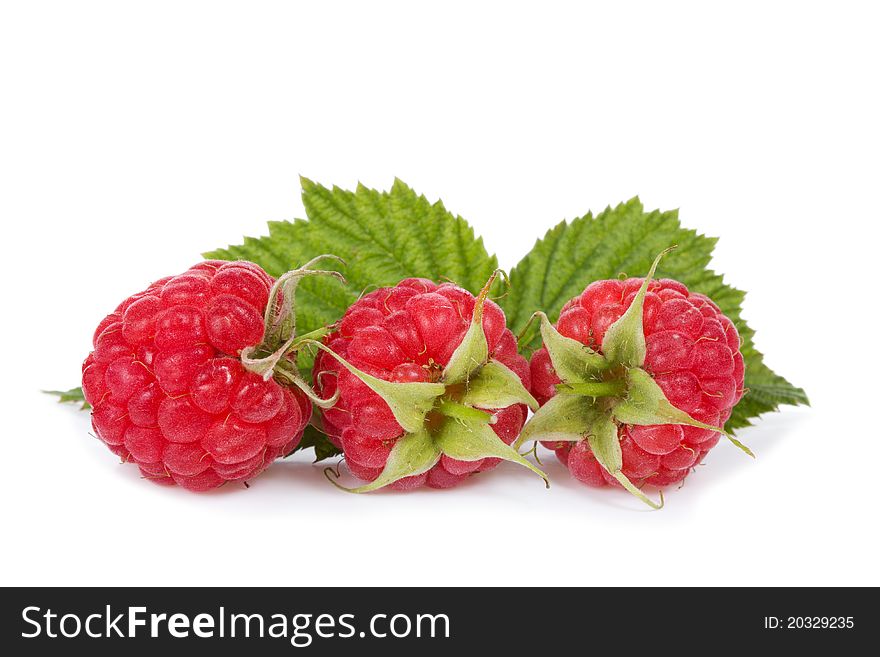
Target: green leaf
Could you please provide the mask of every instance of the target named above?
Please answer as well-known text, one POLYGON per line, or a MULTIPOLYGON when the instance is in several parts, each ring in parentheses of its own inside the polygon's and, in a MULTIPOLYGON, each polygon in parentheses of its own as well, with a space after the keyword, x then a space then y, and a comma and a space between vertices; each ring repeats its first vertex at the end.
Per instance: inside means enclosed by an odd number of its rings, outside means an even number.
POLYGON ((538 403, 523 385, 520 377, 504 365, 491 359, 479 371, 476 377, 470 380, 461 400, 464 404, 481 408, 495 409, 504 408, 516 404, 525 404, 533 411, 538 410, 538 403))
POLYGON ((377 479, 365 485, 352 489, 342 489, 354 493, 361 493, 376 490, 408 476, 418 475, 430 469, 439 461, 441 454, 439 449, 427 431, 423 429, 415 433, 408 433, 399 438, 391 450, 384 468, 377 479))
MULTIPOLYGON (((745 387, 746 393, 734 409, 731 417, 724 427, 729 431, 752 425, 751 420, 765 413, 775 411, 783 404, 800 404, 809 406, 810 402, 804 390, 793 386, 785 379, 775 373, 763 363, 763 355, 747 340, 741 349, 746 365, 745 387)), ((744 333, 736 323, 742 337, 744 333)))
POLYGON ((576 395, 564 395, 558 394, 553 397, 533 415, 523 428, 514 445, 517 449, 527 441, 580 441, 585 437, 597 412, 595 401, 590 398, 576 395))
POLYGON ((513 448, 503 442, 487 423, 478 421, 456 420, 447 420, 437 433, 435 440, 437 446, 444 455, 463 461, 475 461, 489 457, 498 458, 513 462, 528 468, 543 478, 549 488, 548 476, 523 457, 513 448))
POLYGON ((314 448, 315 452, 315 458, 314 462, 319 462, 328 458, 341 454, 341 451, 327 439, 326 435, 319 429, 310 424, 306 428, 299 444, 294 451, 298 451, 310 448, 314 448))
POLYGON ((465 220, 448 212, 441 202, 432 203, 397 179, 389 192, 380 192, 360 185, 352 192, 335 187, 329 189, 302 177, 302 197, 308 220, 269 222, 269 235, 261 238, 246 237, 242 244, 207 252, 204 257, 231 260, 244 259, 256 262, 275 278, 318 254, 332 253, 350 263, 344 270, 348 282, 308 279, 301 282, 297 294, 297 327, 302 334, 338 320, 344 312, 365 290, 394 285, 407 277, 424 277, 433 280, 449 279, 476 295, 498 266, 496 257, 488 255, 481 239, 475 237, 473 230, 465 220))
MULTIPOLYGON (((754 333, 740 316, 744 293, 724 283, 723 278, 708 267, 716 240, 681 227, 677 211, 662 212, 656 211, 646 212, 637 197, 594 216, 590 213, 569 222, 562 222, 548 232, 510 273, 510 294, 499 301, 505 311, 512 330, 519 334, 535 311, 542 310, 555 322, 564 303, 581 292, 592 281, 614 277, 623 272, 633 276, 644 275, 658 252, 673 244, 679 247, 666 257, 658 268, 657 276, 674 278, 686 284, 691 290, 708 295, 735 324, 743 340, 742 352, 745 360, 747 393, 735 409, 726 427, 732 429, 749 425, 751 418, 777 409, 780 404, 808 404, 805 392, 770 370, 753 344, 754 333)), ((541 343, 536 330, 524 336, 522 346, 535 349, 541 343)))
POLYGON ((564 381, 568 383, 585 383, 591 381, 598 380, 602 371, 608 368, 608 362, 603 356, 595 352, 577 340, 561 335, 551 323, 545 313, 538 311, 533 315, 539 318, 541 336, 557 375, 564 381))
POLYGON ((670 249, 666 249, 656 257, 638 292, 624 314, 608 328, 602 342, 602 352, 605 358, 613 365, 622 365, 626 367, 641 367, 644 363, 647 351, 643 323, 643 309, 645 296, 658 264, 662 258, 670 249))
POLYGON ((328 347, 318 342, 312 342, 315 346, 331 355, 341 364, 385 401, 397 421, 407 433, 416 433, 424 427, 426 414, 432 409, 437 398, 445 392, 445 386, 440 383, 414 382, 407 383, 389 382, 370 375, 353 366, 328 347))
POLYGON ((617 426, 606 413, 598 413, 591 424, 588 439, 591 450, 599 463, 629 492, 656 510, 663 507, 662 492, 660 503, 656 503, 639 490, 622 472, 622 453, 618 436, 618 430, 617 426))
POLYGON ((716 431, 724 431, 719 427, 715 427, 701 422, 669 403, 660 387, 646 371, 639 368, 634 368, 627 371, 626 377, 627 385, 627 397, 613 407, 612 414, 617 421, 624 424, 645 426, 646 425, 673 424, 686 425, 716 431))
POLYGON ((79 404, 82 410, 89 410, 91 407, 85 400, 82 388, 77 387, 64 391, 51 390, 43 391, 46 394, 57 396, 59 403, 70 403, 79 404))

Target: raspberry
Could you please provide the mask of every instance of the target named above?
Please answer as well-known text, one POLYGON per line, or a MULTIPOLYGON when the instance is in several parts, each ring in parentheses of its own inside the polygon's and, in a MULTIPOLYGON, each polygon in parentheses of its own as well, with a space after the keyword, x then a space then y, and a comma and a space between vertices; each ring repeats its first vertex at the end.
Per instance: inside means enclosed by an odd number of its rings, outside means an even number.
POLYGON ((82 376, 84 397, 93 406, 92 423, 96 434, 122 461, 136 463, 144 477, 158 483, 176 484, 193 491, 209 490, 230 481, 243 481, 259 474, 277 457, 289 454, 299 443, 312 412, 311 394, 297 381, 289 341, 293 337, 276 328, 292 311, 294 283, 304 275, 323 272, 303 267, 276 281, 258 266, 248 262, 203 261, 178 276, 162 279, 124 301, 99 324, 93 339, 94 351, 85 359, 82 376), (272 354, 269 358, 254 359, 250 355, 259 344, 259 351, 272 354))
POLYGON ((542 314, 543 347, 533 354, 530 364, 532 392, 543 408, 523 432, 520 442, 545 436, 560 440, 544 440, 575 478, 593 487, 624 486, 634 492, 632 482, 662 487, 681 481, 718 441, 719 432, 743 394, 744 365, 739 336, 731 320, 706 296, 691 292, 682 283, 668 279, 653 280, 649 277, 596 281, 564 306, 554 329, 542 314), (620 446, 601 441, 604 434, 620 446), (591 441, 599 441, 601 452, 596 452, 591 441), (609 469, 603 459, 619 465, 609 469))
POLYGON ((354 490, 367 491, 386 485, 405 491, 425 485, 437 489, 457 486, 473 474, 490 470, 504 458, 535 469, 510 447, 524 423, 528 406, 538 406, 527 390, 530 382, 528 363, 517 351, 516 339, 507 327, 503 311, 486 297, 495 274, 477 297, 450 283, 437 284, 422 278, 405 279, 394 287, 381 288, 364 296, 346 311, 335 331, 325 337, 314 366, 314 386, 323 395, 340 395, 335 407, 322 410, 323 428, 332 442, 344 452, 346 465, 354 476, 371 483, 354 490))

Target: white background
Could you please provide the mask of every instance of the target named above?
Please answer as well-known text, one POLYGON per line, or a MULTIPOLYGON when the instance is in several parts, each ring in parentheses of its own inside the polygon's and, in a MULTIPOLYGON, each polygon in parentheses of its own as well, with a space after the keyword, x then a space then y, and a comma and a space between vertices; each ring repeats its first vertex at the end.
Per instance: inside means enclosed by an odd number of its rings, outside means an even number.
POLYGON ((723 11, 711 3, 446 3, 9 2, 0 11, 0 219, 2 230, 3 323, 0 581, 4 584, 480 584, 634 584, 878 585, 877 502, 880 433, 876 427, 878 231, 878 16, 872 3, 740 2, 723 11), (305 455, 276 465, 247 489, 232 487, 204 496, 150 485, 91 438, 87 415, 56 404, 39 389, 75 386, 96 323, 123 298, 157 277, 186 269, 204 251, 265 232, 265 221, 303 216, 297 174, 328 184, 388 187, 395 175, 469 220, 508 269, 555 223, 639 195, 648 208, 681 208, 682 224, 720 238, 713 266, 749 293, 744 310, 769 365, 809 392, 813 408, 786 408, 739 435, 759 456, 754 462, 726 443, 655 513, 623 493, 585 488, 550 458, 551 490, 525 470, 507 464, 455 490, 349 496, 333 488, 305 455))

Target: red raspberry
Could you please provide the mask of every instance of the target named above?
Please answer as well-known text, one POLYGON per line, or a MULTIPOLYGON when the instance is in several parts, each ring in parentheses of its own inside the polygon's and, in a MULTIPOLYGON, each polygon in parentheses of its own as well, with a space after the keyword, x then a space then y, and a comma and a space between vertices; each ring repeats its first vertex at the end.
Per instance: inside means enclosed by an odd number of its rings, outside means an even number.
MULTIPOLYGON (((393 287, 378 289, 364 296, 346 311, 336 331, 325 337, 325 344, 336 354, 361 371, 385 381, 401 383, 442 382, 444 369, 468 332, 477 301, 471 293, 450 283, 438 284, 426 279, 410 278, 393 287)), ((346 464, 357 478, 373 482, 382 473, 392 449, 405 433, 386 401, 330 354, 322 351, 317 358, 314 370, 315 388, 324 395, 341 394, 334 408, 322 410, 323 428, 333 442, 344 452, 346 464)), ((490 359, 502 364, 514 373, 525 388, 529 385, 529 364, 517 351, 516 339, 507 327, 504 313, 494 302, 486 300, 483 307, 482 322, 490 359)), ((426 471, 399 479, 389 485, 397 489, 413 489, 424 485, 434 488, 449 488, 461 483, 472 474, 494 468, 501 459, 490 457, 464 461, 444 455, 426 471)), ((526 419, 527 407, 520 402, 501 408, 485 408, 494 418, 491 429, 507 445, 512 444, 526 419)), ((439 413, 429 412, 425 421, 430 431, 447 420, 439 413)), ((455 394, 455 390, 447 389, 446 394, 455 394)))
POLYGON ((204 261, 180 275, 163 279, 125 300, 97 326, 93 341, 94 350, 83 364, 83 393, 93 408, 92 422, 96 435, 122 460, 136 463, 145 477, 157 483, 176 484, 193 491, 205 491, 231 481, 243 481, 259 474, 277 457, 289 454, 299 443, 313 407, 304 393, 247 370, 242 361, 241 350, 260 344, 264 337, 264 316, 275 280, 251 262, 204 261))
MULTIPOLYGON (((733 324, 712 301, 702 294, 692 293, 679 281, 662 279, 649 282, 644 299, 642 322, 646 351, 642 367, 653 379, 673 406, 706 425, 722 427, 743 394, 744 366, 739 336, 733 324)), ((618 428, 623 475, 636 484, 648 483, 660 488, 681 481, 718 441, 719 433, 710 429, 678 424, 635 426, 620 424, 618 428)), ((631 278, 626 280, 604 280, 592 283, 578 296, 565 305, 556 324, 559 333, 601 353, 605 333, 630 307, 645 279, 631 278)), ((586 440, 578 442, 545 442, 578 480, 592 486, 620 485, 619 481, 597 462, 586 440)), ((546 347, 533 353, 530 365, 533 395, 543 405, 555 395, 560 382, 546 347)))

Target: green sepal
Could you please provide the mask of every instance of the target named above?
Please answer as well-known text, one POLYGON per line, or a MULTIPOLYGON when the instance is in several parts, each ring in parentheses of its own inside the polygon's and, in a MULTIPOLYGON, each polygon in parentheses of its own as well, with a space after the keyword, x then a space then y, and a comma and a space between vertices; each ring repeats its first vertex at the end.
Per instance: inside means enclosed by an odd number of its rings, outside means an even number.
POLYGON ((349 371, 383 399, 388 405, 396 420, 407 433, 415 434, 423 430, 427 413, 433 408, 436 399, 445 392, 445 386, 440 383, 417 382, 403 383, 385 381, 359 370, 324 344, 316 341, 307 341, 332 356, 349 371))
POLYGON ((622 472, 622 453, 618 436, 618 425, 605 413, 597 413, 594 418, 589 430, 588 441, 592 452, 598 462, 629 492, 653 508, 658 509, 663 507, 663 496, 659 503, 653 501, 634 485, 622 472))
POLYGON ((474 373, 488 361, 488 344, 482 322, 484 304, 490 289, 498 274, 497 269, 485 284, 476 298, 475 304, 470 325, 461 342, 451 356, 443 372, 443 382, 448 385, 452 385, 469 381, 474 373))
POLYGON ((489 360, 480 370, 476 377, 470 380, 460 402, 467 405, 481 408, 496 409, 505 408, 515 404, 525 404, 533 411, 537 411, 539 407, 537 400, 526 389, 518 375, 498 361, 489 360))
POLYGON ((622 453, 618 436, 618 427, 606 413, 597 413, 593 415, 592 420, 588 428, 587 437, 591 449, 598 462, 612 475, 620 471, 622 467, 622 453))
POLYGON ((398 438, 388 457, 385 466, 379 476, 372 482, 352 489, 344 488, 331 479, 334 485, 348 492, 361 493, 373 491, 407 477, 421 474, 432 468, 440 460, 441 452, 427 430, 423 428, 419 432, 405 434, 398 438))
POLYGON ((475 461, 485 458, 498 458, 516 463, 526 467, 544 479, 545 485, 549 488, 548 476, 518 453, 514 448, 504 443, 486 422, 450 419, 445 422, 438 432, 435 438, 435 443, 442 453, 450 457, 463 461, 475 461))
POLYGON ((276 280, 271 289, 264 316, 265 330, 265 339, 271 343, 275 342, 280 343, 285 342, 296 335, 296 313, 293 305, 299 283, 308 276, 323 275, 335 278, 344 284, 346 279, 339 272, 332 270, 321 270, 312 268, 323 260, 332 260, 345 266, 345 261, 337 256, 330 254, 323 254, 311 259, 300 267, 282 275, 276 280))
POLYGON ((735 446, 752 458, 756 458, 754 453, 747 446, 737 439, 728 433, 724 433, 725 437, 735 446))
POLYGON ((551 323, 545 313, 539 311, 534 314, 539 318, 543 343, 547 350, 556 372, 560 379, 567 383, 579 383, 596 380, 602 372, 608 368, 608 363, 604 357, 576 340, 561 335, 551 323))
POLYGON ((85 400, 82 388, 78 387, 66 391, 52 390, 48 390, 42 391, 46 394, 58 397, 58 403, 71 403, 80 405, 81 410, 89 410, 91 407, 85 400))
MULTIPOLYGON (((264 335, 261 344, 249 346, 241 350, 240 356, 243 367, 269 380, 285 358, 297 351, 298 347, 308 339, 318 339, 328 332, 325 326, 302 336, 296 336, 296 323, 295 300, 297 287, 302 279, 311 276, 329 276, 344 282, 344 277, 338 271, 313 269, 318 262, 329 259, 344 264, 342 260, 335 255, 325 254, 313 258, 300 267, 284 274, 277 279, 270 290, 269 299, 264 312, 264 335)), ((307 393, 311 398, 314 394, 309 389, 307 393)))
POLYGON ((646 356, 646 344, 643 325, 643 313, 644 299, 659 262, 672 249, 666 249, 655 258, 638 292, 629 307, 618 320, 607 329, 602 342, 602 352, 607 360, 613 365, 621 365, 627 367, 642 367, 646 356))
POLYGON ((685 412, 672 405, 666 398, 661 388, 645 370, 635 367, 626 372, 627 390, 627 397, 616 404, 612 410, 613 417, 622 424, 645 426, 649 425, 672 424, 686 425, 724 433, 723 428, 706 424, 695 419, 685 412))
POLYGON ((494 424, 495 418, 489 411, 482 410, 457 402, 446 399, 442 399, 435 405, 435 410, 440 414, 450 418, 468 421, 473 421, 494 424))
POLYGON ((279 361, 275 366, 273 373, 276 379, 286 382, 288 384, 296 386, 311 402, 315 406, 322 409, 332 408, 336 403, 340 396, 340 392, 338 388, 330 398, 323 398, 315 392, 311 385, 306 381, 302 373, 292 364, 288 365, 288 361, 279 361))
POLYGON ((514 446, 517 449, 526 442, 535 440, 548 441, 580 441, 585 437, 594 418, 599 411, 594 399, 575 395, 555 395, 533 415, 523 428, 514 446))
POLYGON ((590 397, 609 397, 622 395, 626 390, 625 382, 620 380, 611 380, 607 381, 592 381, 580 383, 560 383, 555 385, 557 394, 574 395, 578 395, 590 397))

